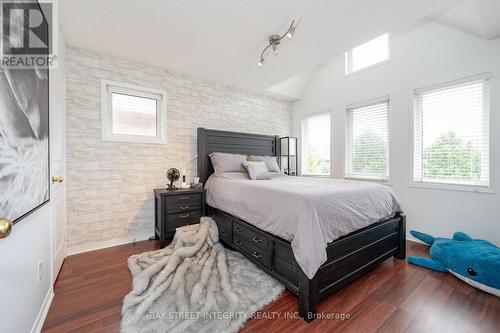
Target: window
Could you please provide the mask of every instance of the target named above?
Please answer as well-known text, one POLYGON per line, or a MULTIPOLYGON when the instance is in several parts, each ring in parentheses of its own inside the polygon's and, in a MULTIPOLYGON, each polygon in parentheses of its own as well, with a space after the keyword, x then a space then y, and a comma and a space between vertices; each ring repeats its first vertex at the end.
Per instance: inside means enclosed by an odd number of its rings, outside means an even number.
POLYGON ((413 176, 414 182, 453 184, 489 187, 489 75, 481 75, 475 77, 444 85, 415 90, 414 121, 414 155, 413 176))
POLYGON ((385 34, 381 36, 358 46, 350 50, 345 53, 345 71, 347 75, 372 66, 376 64, 380 63, 389 59, 390 55, 389 38, 389 34, 385 34))
POLYGON ((164 121, 166 118, 166 92, 154 89, 140 87, 111 81, 102 80, 102 139, 105 141, 114 141, 144 143, 163 143, 164 137, 164 121))
POLYGON ((304 119, 302 124, 303 138, 303 165, 302 169, 303 174, 312 175, 330 175, 330 114, 324 114, 304 119))
POLYGON ((347 110, 346 143, 346 178, 370 179, 372 180, 387 181, 389 176, 389 157, 388 121, 389 101, 387 97, 365 103, 349 106, 347 110))

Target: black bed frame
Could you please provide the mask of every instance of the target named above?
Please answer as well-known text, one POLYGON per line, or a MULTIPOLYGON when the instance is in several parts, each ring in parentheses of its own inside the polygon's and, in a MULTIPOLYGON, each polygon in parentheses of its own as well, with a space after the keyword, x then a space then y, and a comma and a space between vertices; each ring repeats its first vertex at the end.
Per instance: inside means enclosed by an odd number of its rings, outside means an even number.
MULTIPOLYGON (((327 260, 320 268, 312 279, 308 278, 299 267, 295 259, 290 242, 275 236, 260 229, 227 213, 207 205, 209 214, 217 223, 221 241, 229 247, 242 253, 268 273, 283 283, 287 289, 299 298, 299 315, 308 322, 316 318, 316 304, 331 295, 373 268, 379 263, 390 257, 405 259, 405 215, 401 212, 390 218, 342 237, 328 244, 327 249, 327 260)), ((198 128, 198 173, 201 181, 205 183, 209 176, 214 172, 209 156, 213 152, 219 152, 274 156, 279 156, 279 136, 273 136, 213 130, 198 128)))

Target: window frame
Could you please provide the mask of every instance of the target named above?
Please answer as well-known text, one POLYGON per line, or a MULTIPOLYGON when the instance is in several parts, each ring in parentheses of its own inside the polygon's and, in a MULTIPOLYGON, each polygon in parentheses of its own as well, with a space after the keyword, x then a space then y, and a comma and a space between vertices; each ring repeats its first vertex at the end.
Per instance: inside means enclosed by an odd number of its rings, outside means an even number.
POLYGON ((487 72, 436 84, 410 90, 413 98, 410 98, 410 123, 411 129, 409 132, 409 140, 411 147, 411 152, 409 158, 409 186, 413 188, 471 192, 491 194, 496 194, 494 177, 495 163, 494 154, 495 150, 494 143, 494 133, 493 131, 494 121, 491 110, 492 96, 491 92, 493 87, 493 72, 487 72), (488 185, 470 184, 446 182, 421 181, 415 180, 415 136, 416 134, 415 121, 417 110, 417 95, 469 82, 477 81, 482 79, 490 82, 489 85, 488 104, 488 109, 482 111, 488 113, 488 123, 486 126, 488 129, 488 143, 489 147, 488 152, 488 176, 489 178, 488 185))
POLYGON ((390 94, 375 98, 374 98, 361 102, 351 103, 345 106, 345 124, 344 159, 344 179, 366 181, 380 183, 387 185, 391 185, 391 166, 390 168, 391 160, 391 138, 390 123, 391 101, 391 96, 390 94), (388 106, 387 113, 387 158, 387 177, 385 178, 354 176, 349 176, 346 171, 351 169, 352 157, 352 112, 351 110, 383 103, 386 102, 388 106))
POLYGON ((301 125, 301 132, 302 136, 301 145, 301 176, 324 178, 330 178, 332 175, 332 146, 331 142, 332 136, 332 114, 330 110, 324 110, 324 111, 307 115, 302 118, 301 125), (308 139, 306 126, 304 126, 306 121, 312 118, 322 117, 323 116, 328 116, 330 121, 329 128, 329 136, 330 138, 329 143, 330 159, 329 168, 329 172, 325 174, 310 173, 304 171, 308 171, 307 164, 308 166, 308 155, 307 151, 308 139))
POLYGON ((344 76, 347 77, 378 67, 388 63, 391 61, 391 33, 386 33, 379 36, 358 45, 344 52, 344 76), (387 49, 388 55, 387 59, 383 60, 362 68, 353 71, 352 64, 353 50, 357 47, 365 44, 384 35, 387 35, 387 49))
POLYGON ((102 141, 133 143, 164 144, 166 140, 167 99, 167 95, 166 91, 152 88, 129 84, 126 83, 102 79, 101 84, 101 137, 102 141), (113 127, 112 93, 116 93, 138 97, 147 98, 156 100, 156 136, 125 134, 116 134, 112 133, 113 127))

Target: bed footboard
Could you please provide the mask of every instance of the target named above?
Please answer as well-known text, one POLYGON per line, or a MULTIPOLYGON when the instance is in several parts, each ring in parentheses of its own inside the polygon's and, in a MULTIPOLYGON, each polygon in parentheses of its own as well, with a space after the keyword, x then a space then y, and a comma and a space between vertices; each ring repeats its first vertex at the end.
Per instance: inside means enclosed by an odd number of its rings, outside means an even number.
POLYGON ((320 268, 313 279, 307 282, 304 273, 300 281, 299 300, 299 314, 308 322, 315 319, 316 309, 316 304, 338 291, 351 282, 374 268, 379 263, 393 256, 398 259, 404 259, 406 254, 406 241, 405 215, 399 212, 395 217, 343 237, 329 244, 327 248, 328 259, 320 268))

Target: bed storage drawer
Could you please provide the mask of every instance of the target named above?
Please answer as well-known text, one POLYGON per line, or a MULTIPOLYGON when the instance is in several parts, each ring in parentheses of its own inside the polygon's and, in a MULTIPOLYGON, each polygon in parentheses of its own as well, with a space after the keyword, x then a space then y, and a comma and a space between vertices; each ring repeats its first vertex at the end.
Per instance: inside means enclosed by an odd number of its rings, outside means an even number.
POLYGON ((241 238, 237 235, 233 234, 233 240, 232 244, 242 252, 249 256, 255 261, 265 266, 265 267, 269 267, 269 255, 267 249, 264 250, 249 243, 241 238))
POLYGON ((227 243, 231 243, 232 241, 232 218, 223 214, 218 213, 213 215, 212 216, 212 217, 216 223, 219 231, 219 239, 227 243))
POLYGON ((233 227, 232 231, 233 235, 233 240, 236 238, 251 246, 264 252, 268 252, 268 237, 264 234, 260 232, 254 231, 233 219, 233 227))

